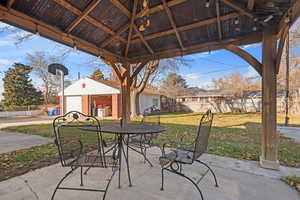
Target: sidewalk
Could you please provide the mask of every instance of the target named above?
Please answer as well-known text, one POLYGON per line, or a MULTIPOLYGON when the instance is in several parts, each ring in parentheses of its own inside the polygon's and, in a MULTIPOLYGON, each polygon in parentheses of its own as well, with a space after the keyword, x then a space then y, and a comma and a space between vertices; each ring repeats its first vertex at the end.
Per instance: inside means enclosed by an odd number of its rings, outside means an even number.
POLYGON ((278 125, 277 130, 285 136, 291 138, 295 139, 296 141, 300 142, 300 127, 287 127, 279 126, 278 125))

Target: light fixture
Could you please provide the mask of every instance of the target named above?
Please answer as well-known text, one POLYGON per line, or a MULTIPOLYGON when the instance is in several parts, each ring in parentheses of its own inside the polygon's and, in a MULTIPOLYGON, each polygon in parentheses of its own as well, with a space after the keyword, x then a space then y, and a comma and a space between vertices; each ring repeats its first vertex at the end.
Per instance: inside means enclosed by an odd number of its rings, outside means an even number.
POLYGON ((238 27, 236 27, 235 30, 236 31, 240 32, 240 28, 238 27))
POLYGON ((235 25, 239 24, 239 19, 235 19, 234 24, 237 24, 235 25))
POLYGON ((267 17, 264 21, 266 23, 270 21, 272 18, 273 20, 273 15, 271 15, 267 17))
POLYGON ((210 0, 207 0, 205 4, 205 7, 208 8, 210 7, 210 0))
POLYGON ((36 28, 35 33, 36 36, 40 36, 40 34, 38 30, 38 24, 36 24, 36 28))
POLYGON ((253 26, 252 30, 255 31, 257 31, 257 27, 255 26, 253 26))
POLYGON ((150 11, 149 0, 141 0, 139 4, 137 5, 140 6, 140 10, 141 10, 140 12, 141 14, 138 20, 137 21, 139 31, 143 32, 144 30, 145 32, 146 28, 150 26, 150 18, 149 20, 150 16, 149 15, 150 11))

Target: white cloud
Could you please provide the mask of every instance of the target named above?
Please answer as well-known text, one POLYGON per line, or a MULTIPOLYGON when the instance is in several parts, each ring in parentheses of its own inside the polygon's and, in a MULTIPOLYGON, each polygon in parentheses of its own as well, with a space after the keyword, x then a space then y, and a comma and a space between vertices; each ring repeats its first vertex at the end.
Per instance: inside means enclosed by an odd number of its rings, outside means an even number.
POLYGON ((14 64, 13 63, 12 61, 5 59, 1 59, 0 57, 0 66, 6 66, 14 64))
POLYGON ((248 66, 248 71, 246 75, 247 78, 252 78, 258 76, 259 76, 259 75, 255 69, 251 66, 248 66))
POLYGON ((184 77, 188 78, 189 79, 196 79, 200 78, 200 75, 195 73, 192 73, 184 75, 184 77))

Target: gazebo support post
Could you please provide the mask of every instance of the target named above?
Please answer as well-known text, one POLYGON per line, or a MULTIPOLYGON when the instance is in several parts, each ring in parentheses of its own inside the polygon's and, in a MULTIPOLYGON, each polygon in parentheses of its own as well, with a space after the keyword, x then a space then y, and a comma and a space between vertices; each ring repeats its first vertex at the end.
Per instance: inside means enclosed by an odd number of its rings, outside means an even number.
POLYGON ((276 61, 277 51, 276 47, 277 41, 276 32, 271 28, 269 28, 264 31, 263 35, 262 56, 262 62, 263 66, 262 71, 262 122, 261 145, 261 150, 260 163, 263 168, 275 169, 279 169, 279 163, 277 155, 278 154, 277 149, 277 116, 276 108, 277 110, 276 101, 276 86, 277 82, 276 65, 276 61))
POLYGON ((131 81, 130 74, 129 66, 127 64, 124 69, 123 67, 123 74, 122 76, 123 78, 121 82, 121 100, 122 120, 125 122, 130 121, 130 84, 131 81))

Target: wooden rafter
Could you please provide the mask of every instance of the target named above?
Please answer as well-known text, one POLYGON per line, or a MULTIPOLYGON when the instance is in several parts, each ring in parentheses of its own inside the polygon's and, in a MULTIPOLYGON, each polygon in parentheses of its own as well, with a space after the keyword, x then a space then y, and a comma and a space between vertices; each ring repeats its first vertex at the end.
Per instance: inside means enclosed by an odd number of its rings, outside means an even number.
POLYGON ((99 56, 99 54, 104 57, 108 60, 116 62, 117 61, 122 62, 124 58, 108 51, 100 48, 93 44, 70 34, 68 34, 54 27, 39 20, 24 14, 11 8, 9 9, 5 7, 0 5, 0 18, 2 18, 9 23, 13 24, 17 24, 25 30, 32 32, 36 32, 36 27, 39 26, 39 34, 45 37, 62 43, 69 46, 73 46, 75 42, 77 47, 78 48, 95 56, 99 56))
POLYGON ((220 17, 220 5, 219 0, 216 0, 216 8, 217 20, 217 24, 218 30, 219 40, 222 40, 222 29, 220 17))
POLYGON ((175 33, 179 44, 182 49, 183 50, 184 50, 184 46, 178 30, 177 31, 177 26, 174 19, 170 9, 167 4, 166 0, 162 0, 163 4, 163 6, 167 14, 168 18, 175 33))
MULTIPOLYGON (((217 23, 217 17, 213 17, 215 18, 205 19, 207 20, 201 20, 192 24, 187 25, 183 26, 177 27, 178 32, 183 31, 190 30, 196 28, 207 25, 217 23)), ((145 40, 149 40, 167 35, 172 34, 175 32, 174 29, 170 29, 170 30, 160 32, 148 35, 144 37, 145 40)), ((222 21, 234 18, 240 16, 240 14, 238 13, 232 13, 222 16, 220 16, 220 20, 222 21)), ((131 42, 134 43, 139 42, 139 39, 136 39, 131 42)))
MULTIPOLYGON (((117 30, 115 34, 111 37, 107 39, 100 44, 100 47, 103 48, 109 44, 109 43, 117 38, 130 27, 130 21, 129 23, 117 30)), ((115 6, 121 10, 122 9, 124 14, 128 17, 130 17, 130 13, 126 7, 121 4, 118 0, 111 0, 111 1, 115 6)), ((151 14, 163 10, 163 6, 162 5, 158 5, 154 7, 149 9, 149 14, 151 14)), ((168 7, 171 7, 187 1, 189 0, 171 0, 173 1, 168 1, 168 7)), ((142 13, 143 12, 139 12, 136 16, 136 18, 137 18, 141 17, 142 13)))
POLYGON ((9 10, 11 8, 15 0, 8 0, 6 4, 6 6, 9 10))
POLYGON ((137 68, 133 73, 131 76, 131 79, 135 78, 141 71, 145 66, 147 64, 148 64, 149 61, 143 61, 137 68))
POLYGON ((233 44, 237 46, 250 44, 257 43, 262 41, 262 33, 260 32, 255 32, 250 35, 246 36, 224 39, 222 41, 218 41, 208 42, 187 47, 186 48, 185 52, 184 50, 183 52, 181 48, 177 48, 158 52, 156 52, 152 55, 148 55, 136 56, 130 59, 130 62, 135 63, 140 62, 146 59, 147 60, 156 60, 173 57, 180 56, 182 56, 195 53, 199 53, 208 51, 212 50, 223 49, 226 44, 233 44))
POLYGON ((248 0, 247 4, 247 8, 250 10, 253 10, 255 4, 255 0, 248 0))
POLYGON ((85 20, 85 18, 102 0, 95 0, 91 2, 86 9, 82 12, 78 18, 74 21, 66 28, 66 32, 70 33, 84 18, 85 20))
POLYGON ((133 25, 133 27, 135 31, 138 35, 148 50, 152 55, 154 52, 148 43, 144 38, 144 37, 140 32, 136 26, 137 25, 133 25))
MULTIPOLYGON (((152 54, 154 53, 154 52, 148 43, 144 38, 144 37, 140 31, 138 29, 134 23, 133 22, 132 26, 137 34, 140 38, 143 43, 146 47, 148 51, 152 54)), ((122 4, 120 3, 118 8, 125 14, 129 12, 130 13, 126 7, 122 4), (122 7, 122 9, 119 8, 122 7), (128 11, 125 11, 126 10, 128 11)), ((113 1, 117 1, 119 0, 115 0, 113 1)))
POLYGON ((118 37, 120 37, 120 35, 128 29, 130 25, 130 23, 127 24, 116 31, 115 34, 110 37, 106 39, 102 42, 101 41, 100 47, 103 48, 107 46, 110 42, 114 40, 118 37))
MULTIPOLYGON (((107 33, 111 35, 113 35, 116 33, 110 29, 110 28, 106 26, 102 23, 87 15, 85 18, 88 22, 94 25, 102 30, 107 33)), ((52 0, 54 1, 61 6, 72 12, 77 15, 80 16, 82 15, 82 12, 78 9, 66 1, 64 0, 52 0)), ((125 43, 127 42, 124 38, 120 37, 117 37, 115 38, 125 43)))
POLYGON ((276 60, 276 73, 280 72, 279 71, 280 66, 281 62, 281 60, 284 48, 285 43, 289 41, 286 41, 287 36, 289 31, 289 26, 286 26, 284 30, 282 31, 279 44, 278 46, 276 60))
MULTIPOLYGON (((258 16, 253 13, 252 11, 247 8, 246 8, 241 4, 233 0, 221 0, 222 2, 226 4, 232 8, 237 10, 238 11, 242 14, 249 17, 250 18, 254 19, 258 19, 258 16)), ((262 21, 260 21, 258 22, 265 26, 268 26, 268 24, 262 21)))
POLYGON ((261 75, 262 75, 262 65, 257 59, 247 52, 237 46, 232 44, 229 44, 224 47, 224 48, 228 50, 242 58, 246 61, 261 75))
POLYGON ((110 0, 112 4, 113 3, 119 10, 121 10, 123 14, 124 14, 128 17, 131 17, 131 14, 127 8, 118 0, 110 0))
POLYGON ((125 57, 127 57, 129 49, 132 36, 133 29, 135 17, 136 17, 137 6, 138 4, 138 0, 134 0, 134 2, 131 18, 131 22, 129 30, 129 34, 128 35, 126 48, 125 53, 125 57))

